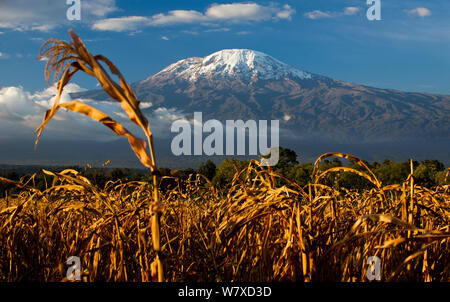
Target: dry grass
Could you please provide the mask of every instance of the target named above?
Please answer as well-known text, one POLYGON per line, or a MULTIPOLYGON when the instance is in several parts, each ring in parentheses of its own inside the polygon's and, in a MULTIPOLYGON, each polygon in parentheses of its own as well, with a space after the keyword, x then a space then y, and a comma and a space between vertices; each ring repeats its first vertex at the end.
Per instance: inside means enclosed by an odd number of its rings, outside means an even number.
MULTIPOLYGON (((382 261, 382 280, 403 281, 450 281, 449 231, 450 195, 448 186, 428 189, 415 186, 410 188, 412 176, 402 184, 377 188, 363 192, 336 190, 319 183, 313 183, 303 188, 293 183, 278 188, 275 184, 279 176, 253 162, 247 168, 236 175, 231 187, 223 190, 215 188, 201 177, 193 178, 161 196, 163 211, 161 218, 161 248, 167 281, 366 281, 367 258, 376 254, 382 261)), ((64 278, 67 267, 64 263, 69 256, 81 257, 84 281, 149 281, 158 279, 151 267, 155 256, 152 240, 150 206, 153 200, 152 185, 140 182, 120 183, 109 183, 103 188, 97 188, 76 171, 68 170, 60 173, 44 171, 48 176, 49 188, 42 192, 32 188, 32 179, 16 198, 18 204, 0 210, 0 280, 27 280, 56 281, 64 278)))
POLYGON ((450 281, 449 239, 450 235, 450 195, 448 186, 427 189, 415 185, 413 171, 404 183, 385 187, 362 161, 348 154, 336 153, 325 154, 317 160, 313 175, 314 182, 302 187, 254 161, 244 170, 237 172, 229 189, 219 189, 200 176, 184 181, 178 180, 179 186, 168 192, 162 192, 155 176, 156 169, 151 132, 147 121, 139 109, 139 102, 116 67, 102 55, 92 56, 78 37, 71 31, 72 43, 51 39, 44 46, 42 55, 49 58, 46 70, 47 80, 53 71, 58 81, 58 94, 53 108, 47 111, 42 124, 37 130, 39 138, 47 124, 60 108, 84 114, 108 127, 118 135, 128 138, 131 147, 144 166, 148 167, 153 174, 153 183, 135 182, 108 182, 104 188, 97 187, 75 170, 66 170, 60 173, 43 171, 49 184, 43 192, 33 186, 34 176, 17 183, 0 177, 5 182, 21 188, 20 193, 0 202, 0 281, 58 281, 65 277, 67 268, 65 262, 71 256, 80 256, 84 281, 366 281, 367 257, 378 256, 382 261, 382 280, 407 281, 450 281), (136 137, 121 125, 100 111, 80 102, 58 103, 64 87, 78 70, 95 77, 110 96, 119 102, 129 118, 143 130, 148 142, 136 137), (373 190, 360 192, 328 187, 321 182, 334 172, 356 174, 373 183, 373 190), (358 164, 364 171, 342 167, 320 172, 319 163, 330 155, 346 158, 358 164), (100 63, 106 64, 112 74, 118 76, 120 84, 115 83, 100 63), (288 185, 276 185, 281 177, 288 185))

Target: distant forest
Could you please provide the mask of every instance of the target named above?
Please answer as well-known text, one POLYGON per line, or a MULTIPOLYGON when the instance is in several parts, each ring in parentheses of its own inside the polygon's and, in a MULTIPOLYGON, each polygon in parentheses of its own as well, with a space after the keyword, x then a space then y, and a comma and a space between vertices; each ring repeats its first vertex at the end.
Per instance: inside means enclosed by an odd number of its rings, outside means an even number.
MULTIPOLYGON (((161 188, 167 190, 179 184, 181 180, 187 180, 200 174, 217 187, 225 187, 231 184, 235 172, 243 170, 248 165, 250 161, 233 159, 225 159, 218 167, 210 159, 201 164, 197 171, 191 168, 182 170, 172 170, 168 168, 160 168, 157 174, 161 188)), ((122 168, 99 168, 72 166, 65 167, 46 167, 45 169, 57 172, 67 169, 75 169, 99 187, 103 188, 108 181, 120 181, 124 182, 135 181, 151 182, 152 177, 146 170, 122 168)), ((278 164, 273 167, 273 171, 298 184, 304 186, 313 181, 311 177, 314 167, 314 163, 298 163, 296 152, 285 148, 280 148, 280 159, 278 164)), ((424 160, 420 162, 413 161, 415 184, 424 187, 431 187, 450 184, 450 169, 446 169, 443 163, 436 160, 424 160)), ((396 162, 386 159, 382 163, 376 162, 364 162, 384 185, 398 184, 406 180, 410 172, 410 162, 396 162)), ((46 180, 43 173, 37 173, 33 179, 29 177, 41 169, 36 166, 2 166, 0 170, 0 177, 6 178, 15 181, 27 182, 39 189, 44 190, 47 182, 51 180, 48 175, 46 180)), ((324 183, 337 189, 345 188, 359 190, 369 189, 374 186, 365 179, 353 173, 339 172, 328 176, 324 183)), ((344 163, 336 157, 331 160, 325 160, 321 163, 319 168, 324 171, 331 168, 343 166, 363 171, 361 167, 353 162, 344 163)), ((7 194, 14 194, 18 189, 13 185, 0 182, 0 196, 3 197, 7 194)))

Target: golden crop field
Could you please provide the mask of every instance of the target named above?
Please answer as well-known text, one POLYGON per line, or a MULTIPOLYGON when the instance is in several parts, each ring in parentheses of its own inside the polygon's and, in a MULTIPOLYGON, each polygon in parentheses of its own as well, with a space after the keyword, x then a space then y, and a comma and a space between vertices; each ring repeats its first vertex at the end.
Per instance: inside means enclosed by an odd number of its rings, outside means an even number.
POLYGON ((96 187, 76 171, 68 170, 58 173, 44 171, 49 179, 48 189, 41 192, 33 188, 31 179, 7 208, 3 200, 0 215, 0 280, 7 281, 37 280, 42 281, 60 281, 66 276, 66 259, 71 255, 80 257, 83 281, 143 281, 158 280, 155 246, 161 245, 159 255, 164 271, 164 281, 366 281, 367 258, 373 255, 381 259, 381 281, 450 281, 450 239, 450 190, 448 186, 431 190, 413 186, 413 177, 402 184, 376 188, 360 193, 350 191, 340 192, 319 183, 302 188, 294 183, 277 187, 274 182, 281 176, 260 167, 253 161, 248 168, 236 174, 232 185, 229 189, 218 191, 201 177, 193 178, 160 195, 161 213, 154 209, 152 185, 144 182, 110 182, 103 188, 96 187), (152 224, 153 213, 159 213, 161 225, 159 235, 152 224))
POLYGON ((236 173, 231 184, 225 188, 217 188, 208 180, 199 175, 185 180, 173 178, 178 186, 163 191, 160 184, 169 177, 158 178, 149 123, 139 110, 139 101, 114 65, 103 56, 92 56, 78 37, 71 31, 72 43, 52 39, 42 54, 48 57, 46 76, 54 72, 59 77, 57 98, 38 130, 38 138, 46 125, 60 108, 84 114, 108 127, 118 135, 127 137, 134 152, 153 177, 151 182, 109 182, 103 187, 96 186, 80 173, 70 169, 58 173, 44 170, 46 185, 44 190, 37 189, 34 183, 36 174, 19 182, 1 178, 0 180, 20 188, 19 194, 4 198, 0 204, 0 281, 66 281, 67 259, 74 256, 81 258, 82 281, 367 281, 368 259, 374 255, 380 259, 382 281, 450 281, 450 189, 448 185, 430 189, 414 184, 414 168, 402 184, 384 186, 364 162, 349 154, 327 153, 317 159, 311 183, 303 187, 255 161, 236 173), (147 140, 141 140, 103 113, 83 103, 75 101, 59 104, 59 98, 64 87, 78 70, 95 77, 107 93, 120 104, 130 119, 143 130, 147 140), (354 173, 370 182, 374 188, 361 191, 330 187, 323 180, 333 173, 354 173), (323 160, 333 156, 347 159, 358 165, 361 170, 337 166, 322 172, 318 167, 323 160), (100 62, 107 65, 112 74, 119 77, 119 85, 111 79, 100 62))

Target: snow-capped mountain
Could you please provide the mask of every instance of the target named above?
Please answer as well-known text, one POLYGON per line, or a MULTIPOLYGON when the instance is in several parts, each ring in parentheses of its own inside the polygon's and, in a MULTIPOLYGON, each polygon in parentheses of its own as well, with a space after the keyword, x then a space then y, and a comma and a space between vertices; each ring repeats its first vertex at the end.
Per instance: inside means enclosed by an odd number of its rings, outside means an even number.
POLYGON ((248 82, 255 79, 266 80, 279 80, 288 77, 303 79, 311 79, 311 74, 294 68, 267 55, 261 52, 245 49, 229 49, 216 52, 204 58, 198 58, 198 57, 181 60, 171 65, 148 79, 150 81, 156 78, 165 78, 168 76, 174 77, 192 82, 196 82, 200 79, 223 79, 225 78, 240 79, 248 82))
MULTIPOLYGON (((243 49, 231 49, 216 52, 203 58, 190 58, 176 62, 154 75, 131 86, 145 106, 148 115, 157 110, 173 109, 183 113, 189 118, 197 111, 203 112, 203 119, 217 119, 223 121, 230 119, 280 120, 280 126, 291 131, 295 140, 299 137, 320 138, 328 141, 349 142, 374 141, 395 141, 407 139, 432 139, 450 141, 450 96, 405 92, 375 88, 340 81, 308 72, 292 67, 258 51, 243 49)), ((91 91, 73 95, 79 97, 106 101, 109 97, 102 91, 91 91)))

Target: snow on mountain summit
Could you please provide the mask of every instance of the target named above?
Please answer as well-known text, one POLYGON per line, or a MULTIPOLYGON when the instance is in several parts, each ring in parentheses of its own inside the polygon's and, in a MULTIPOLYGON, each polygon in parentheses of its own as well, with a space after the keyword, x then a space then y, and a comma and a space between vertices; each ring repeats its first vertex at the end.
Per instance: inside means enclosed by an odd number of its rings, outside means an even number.
POLYGON ((248 80, 256 78, 262 80, 282 79, 286 77, 293 77, 301 79, 311 79, 311 74, 292 67, 271 57, 261 52, 245 49, 226 49, 214 53, 204 58, 190 58, 179 61, 166 68, 153 77, 163 77, 169 75, 173 76, 194 82, 201 78, 219 78, 237 77, 243 80, 248 80))

